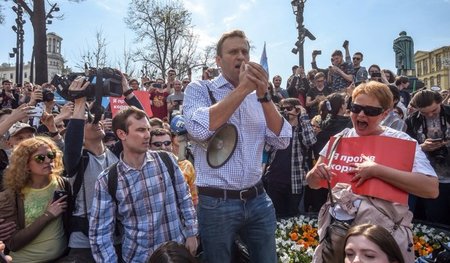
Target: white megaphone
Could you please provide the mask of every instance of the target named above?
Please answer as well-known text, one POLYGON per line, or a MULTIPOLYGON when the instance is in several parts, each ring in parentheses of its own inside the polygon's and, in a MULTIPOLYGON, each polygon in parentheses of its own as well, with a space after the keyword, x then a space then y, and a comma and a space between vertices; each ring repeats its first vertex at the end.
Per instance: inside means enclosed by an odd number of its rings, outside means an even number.
POLYGON ((213 168, 219 168, 226 164, 233 154, 235 150, 237 144, 238 138, 238 134, 237 129, 235 125, 226 123, 218 129, 214 135, 209 139, 207 141, 206 156, 208 165, 213 168))
POLYGON ((238 133, 235 125, 227 123, 223 125, 208 139, 204 141, 199 141, 191 137, 187 132, 185 126, 185 121, 182 115, 173 116, 171 123, 171 130, 178 135, 178 141, 179 147, 178 160, 185 160, 187 156, 188 141, 191 141, 206 150, 206 156, 208 165, 213 168, 219 168, 225 164, 231 157, 236 147, 238 139, 238 133))

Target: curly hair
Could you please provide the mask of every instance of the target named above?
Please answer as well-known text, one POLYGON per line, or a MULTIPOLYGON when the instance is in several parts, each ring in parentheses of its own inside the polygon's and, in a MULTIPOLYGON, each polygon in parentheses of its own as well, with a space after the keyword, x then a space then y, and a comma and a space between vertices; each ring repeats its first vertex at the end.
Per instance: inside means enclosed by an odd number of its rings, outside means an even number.
POLYGON ((27 139, 18 144, 14 149, 11 156, 9 165, 5 171, 3 182, 5 189, 10 189, 15 192, 20 193, 24 187, 31 183, 31 175, 28 163, 30 160, 32 155, 42 146, 48 146, 52 151, 56 152, 56 157, 53 161, 54 167, 50 176, 50 181, 60 176, 63 170, 62 153, 53 141, 47 137, 39 136, 33 138, 27 139))

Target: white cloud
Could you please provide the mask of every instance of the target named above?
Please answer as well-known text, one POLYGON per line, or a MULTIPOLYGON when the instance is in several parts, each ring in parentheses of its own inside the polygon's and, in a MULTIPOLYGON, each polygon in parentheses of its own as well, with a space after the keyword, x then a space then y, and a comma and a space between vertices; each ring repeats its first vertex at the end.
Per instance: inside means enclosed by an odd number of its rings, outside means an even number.
POLYGON ((197 27, 194 27, 193 31, 198 37, 198 45, 200 49, 204 48, 209 45, 213 44, 217 42, 217 37, 212 34, 205 29, 197 27))
POLYGON ((123 15, 127 12, 128 2, 129 1, 117 0, 98 0, 94 2, 100 7, 100 8, 112 13, 119 14, 123 14, 123 15))
POLYGON ((226 25, 227 29, 231 24, 233 22, 236 20, 237 20, 238 16, 237 15, 234 15, 226 17, 223 19, 223 23, 226 25))
POLYGON ((198 1, 194 1, 186 0, 184 2, 183 0, 184 7, 194 15, 199 16, 206 17, 207 15, 206 9, 204 4, 198 1))
POLYGON ((239 12, 241 12, 246 11, 250 9, 252 5, 253 4, 248 2, 246 3, 241 3, 239 6, 239 12))

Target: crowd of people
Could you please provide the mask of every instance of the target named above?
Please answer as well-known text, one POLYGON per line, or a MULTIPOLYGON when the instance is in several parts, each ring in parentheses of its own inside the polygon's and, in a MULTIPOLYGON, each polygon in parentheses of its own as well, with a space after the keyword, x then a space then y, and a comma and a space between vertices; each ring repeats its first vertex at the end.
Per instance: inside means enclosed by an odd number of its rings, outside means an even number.
MULTIPOLYGON (((295 65, 284 89, 280 74, 269 80, 266 71, 258 64, 250 61, 248 40, 243 31, 235 30, 223 34, 217 44, 216 63, 220 71, 204 68, 201 80, 179 79, 175 69, 168 69, 167 78, 133 80, 121 73, 123 99, 129 106, 113 114, 110 105, 104 109, 101 118, 91 111, 92 103, 84 95, 63 104, 55 103, 55 86, 48 83, 37 85, 28 82, 16 87, 10 80, 3 80, 0 98, 0 133, 2 137, 0 151, 0 249, 16 262, 198 262, 200 250, 202 262, 235 262, 237 253, 236 240, 246 245, 250 262, 277 262, 275 235, 277 219, 307 214, 318 214, 320 242, 313 262, 360 262, 367 258, 379 258, 383 262, 413 262, 411 223, 413 218, 444 226, 450 226, 450 95, 448 91, 425 88, 411 93, 408 78, 374 64, 366 68, 362 65, 364 56, 360 51, 350 56, 348 40, 343 43, 344 53, 339 50, 332 52, 330 67, 319 68, 315 59, 321 52, 313 51, 310 72, 295 65), (237 129, 237 141, 231 156, 216 168, 209 164, 205 143, 226 123, 237 129), (379 195, 356 191, 376 180, 387 186, 379 195), (152 116, 147 113, 134 91, 148 91, 152 116), (344 155, 360 161, 349 161, 342 177, 335 170, 344 155), (370 141, 384 145, 388 139, 390 148, 404 148, 388 154, 389 149, 383 146, 378 149, 363 146, 370 141), (384 155, 397 160, 403 167, 384 159, 384 155), (400 199, 392 199, 391 192, 399 191, 400 199), (338 236, 335 231, 338 225, 346 230, 338 236)), ((71 82, 69 92, 81 94, 91 85, 82 75, 71 82)))

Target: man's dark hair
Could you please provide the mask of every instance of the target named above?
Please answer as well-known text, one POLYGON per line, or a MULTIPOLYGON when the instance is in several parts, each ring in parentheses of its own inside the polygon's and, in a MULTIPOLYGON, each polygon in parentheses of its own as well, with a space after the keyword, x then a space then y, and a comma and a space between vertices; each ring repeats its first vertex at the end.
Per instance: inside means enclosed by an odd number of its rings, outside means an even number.
POLYGON ((393 95, 394 107, 397 105, 398 101, 400 101, 400 92, 398 88, 394 85, 388 85, 388 86, 390 90, 393 95))
POLYGON ((120 111, 116 114, 112 120, 112 129, 115 135, 117 136, 117 130, 120 129, 128 133, 128 128, 130 124, 128 120, 129 117, 132 116, 136 119, 139 120, 143 118, 148 118, 147 113, 146 115, 145 111, 141 110, 134 106, 132 106, 124 109, 120 111))
POLYGON ((168 130, 163 128, 155 128, 157 129, 152 129, 150 133, 150 141, 151 143, 154 136, 158 136, 169 135, 170 138, 172 138, 172 134, 171 131, 168 130))
POLYGON ((12 85, 12 81, 11 81, 7 79, 2 81, 2 85, 6 83, 11 83, 12 85))
POLYGON ((438 104, 442 103, 443 99, 442 95, 438 92, 426 89, 424 89, 415 93, 415 94, 411 100, 410 103, 413 107, 418 108, 418 109, 427 107, 433 104, 434 102, 438 104))
POLYGON ((343 57, 343 55, 342 51, 338 50, 336 50, 332 53, 332 57, 335 56, 339 56, 343 57))
POLYGON ((132 82, 136 82, 139 86, 139 83, 137 79, 130 79, 129 82, 130 85, 132 82))
POLYGON ((354 55, 358 55, 361 56, 361 60, 362 60, 364 56, 363 55, 361 52, 355 52, 354 55))
POLYGON ((376 64, 372 64, 368 69, 369 73, 370 71, 370 69, 373 68, 377 68, 379 72, 380 71, 381 73, 381 68, 376 64))
POLYGON ((294 106, 301 105, 300 101, 298 100, 300 99, 294 98, 287 98, 280 101, 282 102, 279 104, 287 104, 291 106, 294 106))
POLYGON ((164 122, 159 118, 155 117, 152 117, 149 121, 151 126, 153 127, 162 128, 163 128, 163 126, 164 122))
POLYGON ((250 46, 247 38, 244 32, 240 30, 234 30, 230 32, 228 32, 223 34, 219 40, 216 47, 216 52, 217 56, 222 56, 222 50, 223 44, 226 39, 234 37, 238 37, 243 38, 247 43, 250 50, 250 46))
POLYGON ((319 107, 319 111, 321 118, 324 121, 327 117, 329 113, 333 119, 334 118, 338 115, 338 114, 343 105, 346 103, 344 94, 336 92, 329 95, 328 95, 324 101, 320 102, 319 107))
POLYGON ((300 67, 296 65, 295 65, 293 66, 292 67, 292 71, 296 70, 296 69, 300 67))
POLYGON ((403 76, 398 76, 395 81, 395 85, 398 86, 401 84, 404 84, 409 82, 409 78, 405 76, 401 75, 403 76))

